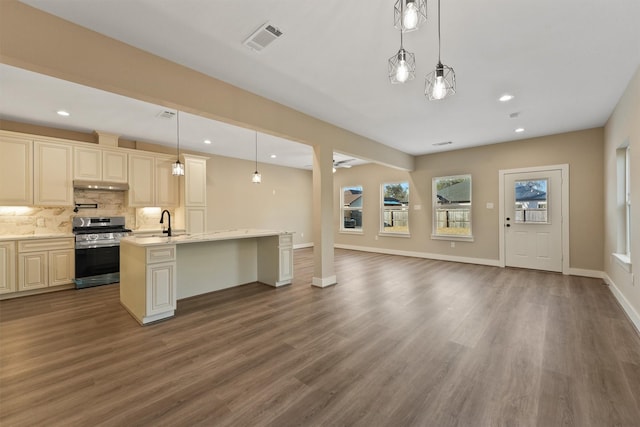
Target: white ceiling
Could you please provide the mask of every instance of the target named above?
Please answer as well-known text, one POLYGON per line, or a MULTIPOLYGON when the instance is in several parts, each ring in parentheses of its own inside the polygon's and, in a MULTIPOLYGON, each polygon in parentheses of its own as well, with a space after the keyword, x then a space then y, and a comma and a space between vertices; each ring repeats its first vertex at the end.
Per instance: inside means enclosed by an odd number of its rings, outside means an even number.
MULTIPOLYGON (((603 126, 640 63, 640 0, 597 0, 526 0, 442 1, 442 62, 456 70, 457 94, 442 101, 427 101, 423 95, 425 76, 437 63, 437 1, 428 0, 429 21, 419 31, 405 34, 404 47, 417 55, 417 79, 404 85, 390 85, 387 76, 387 59, 399 49, 399 32, 393 26, 393 1, 329 0, 310 2, 287 0, 126 0, 22 0, 25 3, 160 56, 202 72, 403 151, 415 155, 603 126), (256 53, 242 45, 242 41, 267 20, 285 34, 262 52, 256 53), (505 92, 516 97, 506 104, 497 100, 505 92), (452 140, 451 145, 437 147, 432 144, 452 140), (518 135, 513 132, 518 126, 526 129, 518 135), (508 118, 514 112, 520 113, 517 118, 508 118)), ((175 140, 175 124, 160 125, 157 118, 144 117, 160 108, 110 95, 98 104, 89 99, 76 114, 87 115, 72 126, 118 133, 130 138, 170 143, 175 140), (101 102, 118 106, 113 110, 101 102)), ((211 140, 231 156, 253 159, 253 131, 239 130, 225 124, 199 124, 203 119, 181 114, 181 145, 198 144, 205 138, 194 129, 211 129, 211 140)), ((20 119, 21 114, 32 114, 28 99, 23 101, 23 113, 3 99, 14 73, 2 66, 0 114, 20 119)), ((72 108, 54 105, 56 100, 65 100, 66 89, 49 98, 48 110, 36 119, 46 123, 52 109, 72 108)), ((261 133, 259 145, 266 156, 270 149, 264 140, 287 143, 261 133)), ((300 156, 306 156, 300 167, 310 164, 310 148, 299 146, 300 156)))

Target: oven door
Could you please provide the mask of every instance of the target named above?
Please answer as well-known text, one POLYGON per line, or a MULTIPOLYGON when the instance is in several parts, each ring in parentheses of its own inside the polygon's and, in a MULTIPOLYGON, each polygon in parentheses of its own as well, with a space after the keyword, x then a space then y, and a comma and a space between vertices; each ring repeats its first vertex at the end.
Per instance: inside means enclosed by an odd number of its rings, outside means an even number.
POLYGON ((76 247, 75 252, 75 278, 76 288, 86 287, 119 282, 119 245, 113 245, 111 246, 85 247, 76 247))

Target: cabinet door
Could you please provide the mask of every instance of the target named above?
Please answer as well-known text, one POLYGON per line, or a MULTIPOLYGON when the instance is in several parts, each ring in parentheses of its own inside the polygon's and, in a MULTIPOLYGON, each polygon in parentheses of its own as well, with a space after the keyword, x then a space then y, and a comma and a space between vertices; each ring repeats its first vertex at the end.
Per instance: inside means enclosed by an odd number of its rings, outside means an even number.
POLYGON ((168 263, 151 264, 147 266, 147 299, 146 316, 150 316, 172 310, 176 310, 176 291, 177 271, 175 262, 166 262, 168 263))
POLYGON ((15 242, 0 242, 0 294, 15 292, 17 291, 16 276, 16 261, 15 242))
POLYGON ((155 161, 154 157, 135 154, 130 154, 128 161, 129 187, 128 196, 128 203, 130 207, 152 207, 156 206, 155 201, 155 187, 154 183, 155 161))
POLYGON ((202 233, 206 232, 206 207, 199 207, 193 208, 189 207, 185 209, 185 220, 186 232, 190 234, 195 234, 202 233))
POLYGON ((187 207, 194 206, 206 206, 206 159, 192 158, 185 156, 185 201, 184 205, 187 207))
POLYGON ((34 205, 39 206, 73 206, 72 163, 72 147, 67 145, 34 141, 34 205))
POLYGON ((33 171, 32 167, 33 159, 33 143, 31 140, 16 138, 5 136, 0 136, 0 158, 3 164, 0 170, 0 206, 28 206, 33 204, 33 171))
POLYGON ((74 179, 83 180, 102 180, 102 153, 100 149, 85 147, 74 147, 74 179))
POLYGON ((104 150, 102 154, 102 168, 103 174, 102 178, 104 181, 113 182, 125 183, 128 181, 127 158, 127 153, 108 150, 104 150))
POLYGON ((48 252, 48 279, 49 277, 48 286, 54 286, 72 283, 73 281, 75 270, 74 261, 75 255, 74 250, 56 250, 48 252))
POLYGON ((179 177, 172 175, 172 164, 176 161, 174 160, 156 158, 156 205, 160 207, 174 207, 179 205, 179 195, 178 191, 179 185, 179 177))
POLYGON ((279 282, 292 280, 293 276, 293 252, 292 235, 289 234, 285 235, 281 235, 279 238, 279 276, 278 280, 279 282))
POLYGON ((18 255, 18 291, 23 291, 48 287, 47 286, 48 278, 47 263, 48 253, 45 251, 20 254, 18 255))

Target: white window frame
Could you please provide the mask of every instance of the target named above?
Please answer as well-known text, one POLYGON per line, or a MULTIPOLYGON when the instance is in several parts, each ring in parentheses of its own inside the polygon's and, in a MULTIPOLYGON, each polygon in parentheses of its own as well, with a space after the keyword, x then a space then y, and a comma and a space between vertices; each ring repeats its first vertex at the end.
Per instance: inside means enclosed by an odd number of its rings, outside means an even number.
POLYGON ((380 185, 380 211, 379 234, 381 236, 404 237, 410 237, 410 224, 409 215, 410 197, 411 196, 409 181, 398 181, 396 182, 386 182, 380 185), (385 186, 392 185, 399 185, 406 184, 408 196, 407 197, 407 205, 395 207, 385 206, 385 186), (385 211, 407 212, 407 231, 391 231, 385 230, 385 211))
POLYGON ((346 185, 341 187, 340 192, 340 232, 348 234, 363 234, 364 226, 363 222, 364 214, 364 186, 359 184, 360 185, 346 185), (357 188, 362 192, 362 206, 357 208, 345 207, 344 199, 345 189, 353 189, 357 188), (360 211, 361 223, 360 228, 346 228, 344 224, 345 212, 349 211, 360 211))
POLYGON ((470 242, 474 241, 472 224, 473 222, 473 197, 472 184, 473 180, 471 174, 459 174, 461 175, 444 176, 432 177, 432 230, 431 239, 436 240, 459 241, 465 241, 470 242), (457 179, 460 178, 469 178, 469 203, 460 204, 454 203, 450 204, 450 206, 459 206, 469 210, 469 235, 437 234, 437 209, 443 205, 438 205, 437 194, 437 184, 438 180, 447 179, 457 179))
POLYGON ((617 178, 617 183, 618 227, 617 234, 618 238, 616 251, 612 254, 614 258, 627 272, 631 272, 632 267, 631 262, 631 183, 630 176, 631 172, 630 161, 630 147, 627 141, 616 150, 617 178))

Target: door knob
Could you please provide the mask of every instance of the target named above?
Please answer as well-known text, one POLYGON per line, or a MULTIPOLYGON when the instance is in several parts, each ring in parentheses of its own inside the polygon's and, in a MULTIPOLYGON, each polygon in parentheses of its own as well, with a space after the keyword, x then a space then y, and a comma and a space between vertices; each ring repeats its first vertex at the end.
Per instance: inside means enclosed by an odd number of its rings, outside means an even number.
POLYGON ((505 219, 508 221, 510 221, 510 218, 508 217, 505 219))
POLYGON ((509 227, 510 227, 510 224, 507 224, 504 226, 509 227))

